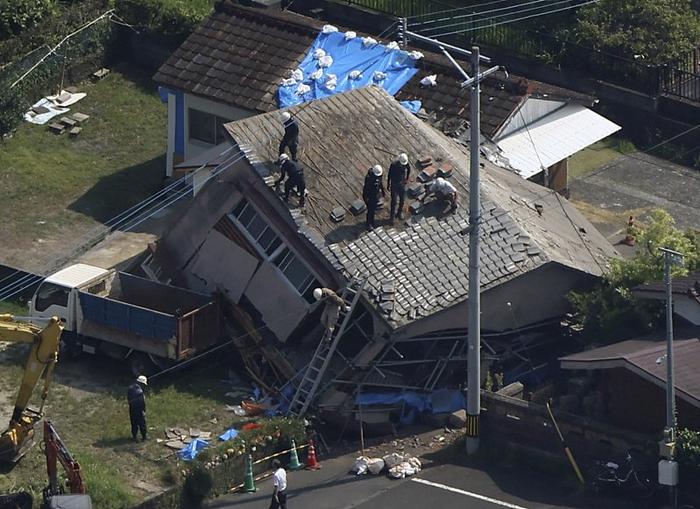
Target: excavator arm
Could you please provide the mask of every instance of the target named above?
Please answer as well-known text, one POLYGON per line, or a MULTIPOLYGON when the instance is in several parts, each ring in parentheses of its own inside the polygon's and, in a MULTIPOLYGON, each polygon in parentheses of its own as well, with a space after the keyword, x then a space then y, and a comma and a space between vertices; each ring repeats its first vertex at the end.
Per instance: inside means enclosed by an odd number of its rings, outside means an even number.
POLYGON ((28 322, 24 322, 13 316, 0 314, 0 341, 27 343, 32 345, 27 361, 10 422, 9 428, 0 437, 0 461, 16 461, 23 453, 26 445, 33 436, 33 425, 41 416, 51 381, 54 367, 57 361, 60 342, 60 336, 63 328, 58 317, 49 318, 47 325, 43 328, 28 322), (44 376, 44 385, 41 397, 42 401, 38 414, 31 416, 27 414, 27 406, 37 384, 44 376))

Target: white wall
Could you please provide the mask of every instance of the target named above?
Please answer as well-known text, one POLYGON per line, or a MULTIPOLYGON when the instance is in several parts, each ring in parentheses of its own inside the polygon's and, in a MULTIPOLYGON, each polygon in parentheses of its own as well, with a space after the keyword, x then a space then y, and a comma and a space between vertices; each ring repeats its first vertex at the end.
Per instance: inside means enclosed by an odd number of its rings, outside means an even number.
POLYGON ((238 120, 255 115, 258 112, 233 107, 189 94, 184 94, 184 101, 185 146, 185 160, 203 152, 214 145, 196 140, 190 140, 189 133, 189 110, 190 108, 209 113, 232 120, 238 120))

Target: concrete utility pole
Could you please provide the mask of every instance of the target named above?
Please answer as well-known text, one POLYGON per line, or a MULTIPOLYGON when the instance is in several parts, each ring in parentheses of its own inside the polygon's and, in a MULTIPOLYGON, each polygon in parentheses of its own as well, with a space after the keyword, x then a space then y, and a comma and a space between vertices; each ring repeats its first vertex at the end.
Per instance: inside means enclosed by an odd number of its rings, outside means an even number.
POLYGON ((664 248, 660 248, 664 255, 664 275, 666 294, 666 337, 667 341, 666 362, 667 379, 666 388, 666 439, 670 447, 662 447, 662 451, 666 452, 659 463, 659 483, 669 486, 670 507, 675 509, 677 505, 677 493, 676 488, 678 481, 677 463, 675 461, 676 419, 675 389, 673 351, 673 312, 672 289, 672 266, 683 264, 683 255, 678 252, 664 248))
POLYGON ((480 390, 481 377, 480 359, 480 204, 480 81, 499 70, 506 71, 502 66, 496 66, 480 73, 480 61, 490 62, 489 58, 480 55, 479 47, 473 46, 470 51, 409 31, 404 18, 401 22, 402 40, 414 39, 424 44, 437 47, 450 61, 465 78, 460 87, 471 86, 470 109, 470 156, 469 213, 469 280, 468 297, 469 301, 468 326, 467 387, 466 452, 470 455, 478 452, 479 442, 480 390), (471 57, 472 78, 465 72, 448 51, 471 57))

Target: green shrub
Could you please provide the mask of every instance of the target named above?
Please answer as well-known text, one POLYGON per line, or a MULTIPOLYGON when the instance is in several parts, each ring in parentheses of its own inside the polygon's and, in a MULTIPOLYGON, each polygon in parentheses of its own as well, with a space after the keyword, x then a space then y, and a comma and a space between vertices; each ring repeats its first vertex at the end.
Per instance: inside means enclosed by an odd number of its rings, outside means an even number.
POLYGON ((188 472, 183 489, 183 496, 188 507, 200 507, 204 499, 208 496, 211 491, 213 484, 212 476, 202 465, 196 464, 188 472))
POLYGON ((680 429, 677 434, 678 460, 683 465, 695 467, 700 467, 700 432, 687 429, 680 429))
POLYGON ((155 35, 160 36, 174 43, 178 43, 185 39, 211 11, 211 5, 209 1, 202 1, 176 2, 172 0, 117 0, 117 13, 129 23, 146 29, 155 35))
POLYGON ((6 39, 27 29, 33 26, 43 18, 50 14, 54 7, 54 0, 0 0, 0 39, 6 39))

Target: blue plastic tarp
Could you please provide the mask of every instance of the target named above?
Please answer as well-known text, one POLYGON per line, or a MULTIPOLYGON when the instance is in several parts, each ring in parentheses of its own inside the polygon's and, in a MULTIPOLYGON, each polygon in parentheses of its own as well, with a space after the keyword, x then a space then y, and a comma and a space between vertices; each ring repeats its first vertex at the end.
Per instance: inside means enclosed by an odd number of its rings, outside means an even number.
POLYGON ((209 445, 208 441, 202 439, 196 438, 189 444, 178 452, 178 456, 185 461, 190 461, 194 459, 201 450, 205 449, 209 445))
POLYGON ((407 100, 405 101, 401 101, 400 104, 413 113, 416 114, 419 112, 422 106, 422 102, 419 100, 407 100))
POLYGON ((409 424, 415 421, 419 413, 449 413, 466 408, 465 396, 461 391, 450 389, 439 389, 430 394, 426 394, 410 391, 378 392, 363 392, 357 396, 356 403, 368 406, 375 405, 390 405, 403 404, 404 408, 400 420, 401 424, 409 424))
POLYGON ((414 59, 406 52, 398 49, 392 49, 380 44, 365 46, 359 37, 347 40, 343 32, 320 33, 299 67, 303 74, 303 84, 310 87, 309 91, 300 95, 296 93, 301 82, 290 85, 280 85, 279 98, 280 107, 287 107, 373 84, 381 85, 393 97, 417 72, 414 59), (314 52, 318 49, 323 49, 333 60, 331 65, 323 69, 323 74, 316 79, 312 79, 311 74, 320 69, 319 60, 314 58, 314 52), (326 86, 326 81, 331 74, 337 77, 335 88, 326 86), (383 73, 385 77, 380 80, 375 79, 375 72, 383 73), (351 78, 352 71, 359 71, 360 76, 355 79, 351 78))
POLYGON ((234 429, 235 428, 230 428, 225 432, 221 435, 219 436, 219 440, 226 441, 232 440, 233 439, 237 437, 239 433, 238 430, 234 429))

